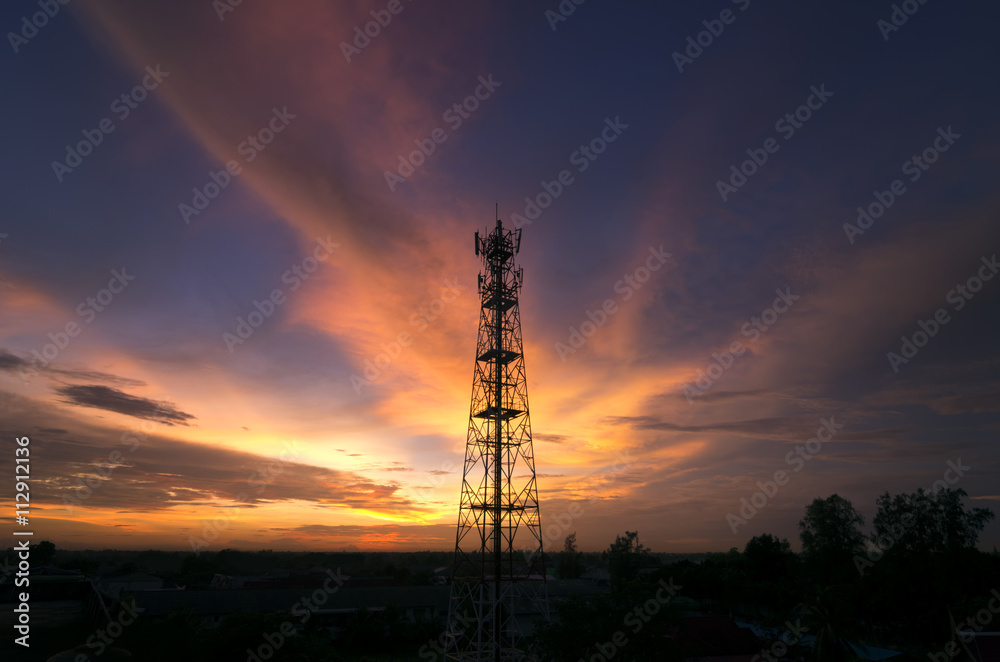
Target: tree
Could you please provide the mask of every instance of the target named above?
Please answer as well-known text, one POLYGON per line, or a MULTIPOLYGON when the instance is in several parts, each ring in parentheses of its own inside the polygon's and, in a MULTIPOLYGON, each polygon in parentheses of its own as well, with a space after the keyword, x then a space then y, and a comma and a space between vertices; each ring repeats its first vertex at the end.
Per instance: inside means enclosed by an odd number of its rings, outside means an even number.
POLYGON ((864 524, 864 518, 853 506, 850 501, 836 494, 824 499, 815 499, 806 509, 804 518, 799 522, 800 536, 804 556, 817 569, 822 580, 828 582, 839 574, 846 574, 854 571, 851 563, 853 556, 864 548, 865 537, 861 529, 864 524))
POLYGON ((949 632, 940 625, 947 621, 949 604, 962 613, 966 609, 969 596, 979 593, 984 583, 990 583, 990 566, 976 547, 979 536, 986 524, 996 516, 986 508, 965 509, 965 491, 947 489, 931 492, 919 489, 913 494, 881 495, 876 501, 878 508, 873 520, 872 549, 855 560, 871 588, 869 595, 881 613, 893 614, 908 636, 923 642, 936 641, 949 632))
POLYGON ((608 561, 608 569, 611 576, 612 588, 620 588, 625 582, 635 579, 638 575, 639 568, 645 563, 651 550, 639 543, 637 531, 626 531, 625 536, 617 535, 615 541, 602 554, 602 558, 608 561))
POLYGON ((566 537, 564 541, 564 550, 559 554, 558 563, 558 572, 561 579, 572 579, 579 578, 582 573, 582 568, 581 553, 577 550, 576 541, 576 533, 573 532, 566 537))
POLYGON ((787 575, 793 557, 788 539, 780 539, 770 534, 763 534, 751 538, 746 544, 743 553, 749 578, 753 581, 761 581, 777 584, 783 576, 787 575))
POLYGON ((36 545, 30 545, 30 551, 33 565, 38 566, 45 566, 49 564, 55 555, 56 548, 55 544, 47 540, 43 540, 36 545))
POLYGON ((872 542, 883 550, 895 549, 894 554, 905 556, 917 555, 928 556, 937 553, 955 553, 962 550, 975 548, 979 535, 987 523, 996 517, 991 510, 977 507, 967 512, 961 499, 968 495, 963 489, 954 490, 949 488, 930 493, 921 488, 912 494, 899 494, 891 497, 887 491, 877 499, 878 510, 873 520, 874 530, 872 542))

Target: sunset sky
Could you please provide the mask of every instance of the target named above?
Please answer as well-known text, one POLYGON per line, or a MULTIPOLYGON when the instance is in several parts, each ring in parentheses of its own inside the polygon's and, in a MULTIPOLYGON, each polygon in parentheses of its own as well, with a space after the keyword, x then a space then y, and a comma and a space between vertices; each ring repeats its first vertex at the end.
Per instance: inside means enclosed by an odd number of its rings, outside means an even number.
MULTIPOLYGON (((656 552, 724 551, 766 531, 798 542, 798 523, 811 500, 836 493, 851 500, 870 522, 879 493, 913 492, 942 480, 1000 514, 1000 278, 995 278, 1000 243, 999 7, 970 1, 916 3, 894 17, 892 2, 588 2, 262 1, 91 0, 71 3, 33 27, 37 1, 4 4, 2 199, 0 206, 0 414, 4 502, 12 498, 15 437, 31 438, 31 529, 62 548, 224 549, 453 549, 478 320, 473 232, 502 221, 523 226, 521 313, 545 546, 556 550, 573 530, 584 550, 602 549, 628 528, 656 552), (741 499, 763 506, 740 516, 741 499)), ((1000 544, 1000 520, 982 534, 982 549, 1000 544)))

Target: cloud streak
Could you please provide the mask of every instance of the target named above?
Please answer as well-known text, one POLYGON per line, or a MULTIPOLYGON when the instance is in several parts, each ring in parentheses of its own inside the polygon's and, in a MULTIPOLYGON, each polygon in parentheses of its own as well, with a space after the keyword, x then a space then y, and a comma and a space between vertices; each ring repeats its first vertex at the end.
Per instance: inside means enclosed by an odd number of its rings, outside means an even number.
POLYGON ((54 388, 55 392, 63 397, 66 403, 110 411, 141 419, 156 421, 170 425, 188 425, 195 417, 176 408, 172 403, 155 401, 131 395, 119 390, 104 385, 70 385, 54 388))

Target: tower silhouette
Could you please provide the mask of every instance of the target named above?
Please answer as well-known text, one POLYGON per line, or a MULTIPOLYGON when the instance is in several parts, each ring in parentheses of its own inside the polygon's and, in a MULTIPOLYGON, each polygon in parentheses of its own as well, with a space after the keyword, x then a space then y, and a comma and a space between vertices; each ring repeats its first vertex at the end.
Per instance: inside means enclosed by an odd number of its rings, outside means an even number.
POLYGON ((475 251, 483 259, 483 272, 478 276, 481 308, 456 541, 447 633, 446 659, 482 662, 532 659, 525 649, 525 629, 538 619, 548 619, 541 529, 517 293, 523 284, 523 269, 515 269, 514 257, 519 251, 521 230, 505 230, 498 218, 495 229, 484 237, 475 232, 475 251))

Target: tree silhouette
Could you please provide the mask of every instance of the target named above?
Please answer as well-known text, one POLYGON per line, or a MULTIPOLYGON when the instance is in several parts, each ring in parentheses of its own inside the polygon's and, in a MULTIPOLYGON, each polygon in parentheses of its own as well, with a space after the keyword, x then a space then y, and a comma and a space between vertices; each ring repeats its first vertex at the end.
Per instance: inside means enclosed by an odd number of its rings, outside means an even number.
POLYGON ((834 493, 826 499, 816 499, 806 508, 805 517, 799 522, 800 536, 804 556, 823 583, 828 583, 835 578, 843 579, 853 574, 852 557, 863 549, 865 538, 861 528, 864 524, 864 518, 853 506, 850 501, 834 493))
POLYGON ((749 578, 753 581, 763 581, 776 583, 787 574, 792 556, 789 542, 785 539, 780 539, 770 534, 763 534, 751 538, 746 544, 743 553, 749 578))
POLYGON ((581 554, 577 551, 576 540, 576 534, 574 531, 565 538, 563 551, 559 553, 558 562, 558 571, 560 578, 567 579, 574 579, 580 577, 583 571, 582 566, 581 554))
POLYGON ((966 495, 963 490, 926 491, 919 489, 913 494, 882 495, 877 499, 878 510, 874 518, 873 549, 859 561, 859 567, 867 571, 871 599, 877 610, 894 615, 896 627, 908 637, 929 644, 949 635, 946 625, 949 619, 948 606, 953 605, 963 614, 970 608, 969 597, 977 594, 988 581, 986 559, 975 547, 982 529, 995 516, 992 511, 982 508, 966 510, 962 500, 966 495))
POLYGON ((921 488, 912 494, 898 494, 891 497, 887 491, 877 499, 878 510, 873 520, 874 529, 873 542, 884 549, 895 548, 898 554, 926 556, 936 553, 953 553, 962 549, 974 548, 983 529, 996 515, 987 508, 975 508, 967 512, 961 499, 968 496, 964 490, 945 489, 930 493, 921 488))
POLYGON ((635 579, 638 575, 639 568, 643 565, 651 550, 639 543, 637 531, 626 531, 625 536, 617 535, 615 541, 602 554, 602 558, 608 561, 608 569, 611 576, 612 587, 617 589, 622 587, 624 583, 635 579))
POLYGON ((49 565, 55 554, 56 548, 55 544, 47 540, 43 540, 36 545, 30 545, 31 556, 34 566, 40 566, 49 565))

